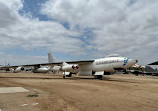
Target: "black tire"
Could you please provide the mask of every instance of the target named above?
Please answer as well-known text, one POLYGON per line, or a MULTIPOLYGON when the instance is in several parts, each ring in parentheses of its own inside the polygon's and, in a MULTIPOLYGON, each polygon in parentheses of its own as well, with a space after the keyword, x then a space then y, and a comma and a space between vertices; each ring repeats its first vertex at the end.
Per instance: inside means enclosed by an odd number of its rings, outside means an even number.
POLYGON ((69 75, 65 75, 68 77, 71 77, 72 76, 71 72, 69 75))

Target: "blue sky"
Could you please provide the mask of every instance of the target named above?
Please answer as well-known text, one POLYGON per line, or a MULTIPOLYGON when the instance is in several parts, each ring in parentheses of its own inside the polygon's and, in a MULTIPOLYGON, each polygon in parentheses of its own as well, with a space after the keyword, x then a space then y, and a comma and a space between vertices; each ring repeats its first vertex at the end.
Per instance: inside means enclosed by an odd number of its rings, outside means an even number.
POLYGON ((19 10, 19 13, 22 15, 28 13, 32 15, 30 16, 37 18, 42 21, 46 21, 49 20, 48 16, 44 15, 42 15, 40 14, 41 4, 45 3, 47 1, 45 0, 24 0, 23 2, 23 6, 22 10, 19 10))
POLYGON ((158 34, 157 30, 158 24, 157 8, 158 2, 157 0, 138 0, 140 1, 132 0, 123 0, 119 1, 111 0, 88 0, 83 1, 79 0, 11 0, 0 0, 0 11, 1 15, 0 22, 0 36, 1 40, 0 49, 0 61, 2 64, 7 61, 14 65, 21 64, 26 64, 43 62, 47 62, 47 52, 50 51, 53 53, 54 57, 60 60, 80 60, 97 58, 106 56, 109 54, 117 53, 123 56, 138 59, 141 65, 145 65, 149 63, 157 60, 158 50, 157 51, 158 41, 158 34))

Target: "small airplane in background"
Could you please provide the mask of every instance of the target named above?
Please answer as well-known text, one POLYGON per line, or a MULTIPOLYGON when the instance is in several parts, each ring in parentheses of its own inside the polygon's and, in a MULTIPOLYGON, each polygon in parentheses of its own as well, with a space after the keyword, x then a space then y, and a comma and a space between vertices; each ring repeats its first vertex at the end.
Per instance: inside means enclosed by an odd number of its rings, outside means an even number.
MULTIPOLYGON (((78 75, 79 76, 94 76, 96 78, 100 79, 104 76, 102 75, 108 75, 117 71, 123 70, 128 68, 132 66, 133 65, 139 61, 125 57, 122 57, 118 54, 114 54, 107 56, 108 57, 92 60, 76 61, 58 62, 54 62, 54 60, 52 58, 50 59, 49 60, 50 63, 35 64, 26 65, 16 66, 9 66, 8 68, 15 68, 15 72, 16 71, 24 70, 24 67, 32 67, 32 65, 37 72, 43 67, 40 66, 49 66, 49 69, 46 70, 57 71, 62 71, 63 73, 63 78, 65 78, 65 76, 72 77, 70 76, 74 73, 78 75)), ((49 59, 51 57, 49 53, 48 56, 49 59)), ((8 67, 4 67, 6 68, 8 67)))
MULTIPOLYGON (((0 69, 4 69, 7 71, 5 72, 10 71, 11 71, 15 73, 21 72, 25 70, 30 70, 34 73, 46 73, 50 71, 50 70, 55 71, 54 68, 53 70, 51 66, 45 67, 41 66, 40 64, 34 65, 26 65, 14 66, 10 66, 9 64, 6 66, 1 66, 0 69)), ((48 54, 48 62, 50 63, 55 62, 55 61, 51 53, 49 51, 48 54)))
POLYGON ((138 75, 136 76, 140 75, 144 75, 142 76, 147 75, 157 76, 158 74, 158 70, 156 69, 158 68, 154 69, 150 66, 148 65, 156 65, 157 64, 158 66, 158 62, 156 62, 143 66, 138 64, 134 64, 130 69, 129 71, 132 73, 138 75))
POLYGON ((146 75, 151 75, 155 76, 158 75, 158 70, 156 70, 151 67, 147 65, 146 67, 145 65, 145 71, 142 73, 146 75))

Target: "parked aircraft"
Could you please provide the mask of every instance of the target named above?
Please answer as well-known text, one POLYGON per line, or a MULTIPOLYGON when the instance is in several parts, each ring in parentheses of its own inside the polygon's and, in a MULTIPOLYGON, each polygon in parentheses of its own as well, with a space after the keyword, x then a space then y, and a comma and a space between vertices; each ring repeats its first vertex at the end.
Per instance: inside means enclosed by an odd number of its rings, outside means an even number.
POLYGON ((130 67, 139 61, 136 60, 127 58, 128 57, 121 57, 121 56, 117 54, 113 54, 111 55, 110 55, 104 58, 92 60, 86 61, 80 61, 68 62, 66 63, 73 64, 78 64, 75 66, 76 65, 72 65, 68 67, 67 65, 63 65, 62 69, 65 75, 70 76, 71 76, 72 73, 76 73, 80 76, 94 76, 96 78, 100 79, 104 76, 102 75, 108 75, 117 71, 126 69, 130 67))
MULTIPOLYGON (((158 70, 152 70, 152 75, 155 75, 153 76, 158 75, 158 70)), ((147 65, 158 65, 158 61, 154 62, 147 65)))
MULTIPOLYGON (((58 70, 63 71, 63 77, 64 79, 66 75, 67 76, 71 77, 72 73, 76 73, 79 76, 93 76, 99 79, 100 79, 105 75, 112 73, 116 72, 114 71, 122 70, 126 69, 130 67, 139 61, 136 60, 127 58, 128 57, 121 57, 121 56, 117 54, 113 54, 104 58, 92 60, 80 61, 56 62, 48 63, 38 64, 22 65, 23 66, 19 68, 19 66, 16 68, 20 70, 22 67, 26 67, 33 66, 38 68, 36 69, 40 69, 39 65, 40 66, 49 66, 53 68, 57 67, 59 67, 55 69, 58 70)), ((13 67, 15 67, 14 65, 13 67)))
POLYGON ((158 70, 156 70, 149 66, 145 66, 145 72, 144 70, 143 74, 156 76, 157 74, 158 76, 158 70))
MULTIPOLYGON (((52 66, 44 67, 43 67, 39 64, 37 65, 27 65, 29 66, 25 65, 25 67, 34 67, 32 68, 31 68, 33 73, 46 73, 51 70, 55 70, 51 68, 53 67, 52 66)), ((6 72, 9 71, 11 71, 15 73, 21 72, 25 70, 24 65, 18 66, 13 66, 7 65, 9 66, 0 67, 1 70, 2 68, 6 70, 6 72)), ((48 53, 48 62, 51 63, 56 61, 54 60, 52 55, 49 51, 48 53)))
MULTIPOLYGON (((54 69, 53 68, 52 66, 44 67, 43 67, 39 64, 40 65, 36 65, 32 66, 34 67, 32 71, 32 72, 37 73, 46 73, 54 69)), ((52 52, 48 52, 48 62, 51 63, 55 62, 55 61, 51 53, 52 52)))

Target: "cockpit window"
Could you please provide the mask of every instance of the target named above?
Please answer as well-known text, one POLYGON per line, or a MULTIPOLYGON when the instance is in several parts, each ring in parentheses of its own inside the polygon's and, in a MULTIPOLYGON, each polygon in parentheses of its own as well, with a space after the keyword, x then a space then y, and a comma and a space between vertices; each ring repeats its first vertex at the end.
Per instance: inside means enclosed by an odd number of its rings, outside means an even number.
POLYGON ((105 57, 122 57, 118 54, 112 54, 107 56, 105 57))

